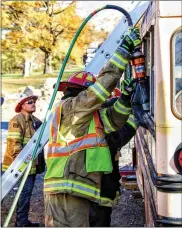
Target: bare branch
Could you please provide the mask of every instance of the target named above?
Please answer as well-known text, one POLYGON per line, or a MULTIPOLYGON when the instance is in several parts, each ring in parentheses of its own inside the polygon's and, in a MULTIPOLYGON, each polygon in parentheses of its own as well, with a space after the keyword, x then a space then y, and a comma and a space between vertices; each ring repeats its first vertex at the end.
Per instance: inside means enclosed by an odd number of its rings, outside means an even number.
POLYGON ((68 9, 68 7, 69 7, 74 4, 74 1, 73 1, 68 5, 70 6, 66 7, 63 9, 59 11, 53 13, 53 15, 56 15, 61 13, 68 9))
POLYGON ((52 1, 51 2, 51 7, 52 5, 50 16, 54 15, 53 14, 53 5, 54 5, 52 1))
POLYGON ((57 24, 54 29, 52 29, 53 32, 57 32, 57 30, 56 30, 60 25, 62 28, 61 24, 57 24))
POLYGON ((40 46, 39 49, 45 53, 46 52, 47 52, 46 48, 44 46, 40 46))
POLYGON ((62 29, 62 30, 58 32, 55 36, 57 38, 60 34, 64 32, 64 29, 62 29))
POLYGON ((49 1, 47 1, 46 4, 47 7, 46 14, 50 15, 49 14, 49 1))
MULTIPOLYGON (((24 13, 20 10, 16 10, 13 6, 9 5, 9 9, 10 9, 12 15, 17 19, 18 19, 19 14, 23 14, 24 13)), ((10 13, 10 12, 9 11, 9 13, 10 13)))
POLYGON ((47 5, 45 1, 43 1, 44 7, 47 8, 47 5))

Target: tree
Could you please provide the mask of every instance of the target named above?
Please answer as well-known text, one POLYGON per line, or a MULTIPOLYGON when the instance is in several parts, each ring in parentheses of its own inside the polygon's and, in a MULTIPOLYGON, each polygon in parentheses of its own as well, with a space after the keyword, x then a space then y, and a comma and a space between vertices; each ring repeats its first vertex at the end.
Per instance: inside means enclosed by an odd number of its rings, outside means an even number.
MULTIPOLYGON (((56 53, 62 49, 61 44, 64 40, 68 41, 72 40, 77 30, 82 22, 82 18, 76 14, 76 1, 68 2, 67 1, 65 6, 65 1, 60 2, 52 1, 42 1, 30 2, 26 1, 16 2, 3 2, 2 6, 3 14, 2 25, 3 29, 5 29, 9 31, 5 37, 11 42, 11 46, 17 45, 21 49, 25 56, 31 50, 38 48, 45 54, 44 63, 44 73, 52 73, 52 68, 51 59, 56 53)), ((95 32, 95 29, 93 25, 87 25, 84 29, 79 38, 76 45, 76 48, 84 49, 90 43, 97 39, 99 32, 95 32)), ((101 35, 106 37, 106 32, 101 35)))
POLYGON ((23 76, 29 76, 30 72, 31 60, 34 54, 34 52, 33 48, 29 49, 30 47, 26 45, 23 33, 21 28, 20 23, 25 24, 25 21, 17 20, 21 18, 20 15, 22 11, 23 11, 25 7, 24 4, 19 3, 15 3, 11 5, 10 2, 7 4, 3 2, 2 5, 2 26, 4 35, 1 43, 2 45, 3 56, 3 60, 7 62, 3 62, 2 67, 5 67, 7 72, 7 70, 10 65, 12 69, 18 70, 23 69, 23 76), (15 66, 17 63, 17 67, 15 66), (11 64, 7 64, 10 63, 11 61, 11 64))

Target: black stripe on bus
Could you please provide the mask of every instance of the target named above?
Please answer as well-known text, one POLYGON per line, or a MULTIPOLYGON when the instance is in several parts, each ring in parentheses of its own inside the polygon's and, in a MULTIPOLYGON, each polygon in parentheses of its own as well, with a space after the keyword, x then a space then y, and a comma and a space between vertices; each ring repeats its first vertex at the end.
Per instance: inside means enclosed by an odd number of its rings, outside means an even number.
POLYGON ((159 226, 169 226, 167 227, 174 226, 181 227, 182 225, 182 218, 167 217, 158 215, 157 223, 159 223, 159 226))
POLYGON ((150 154, 148 146, 144 138, 142 133, 141 128, 139 128, 136 135, 138 143, 142 146, 146 159, 149 169, 152 181, 155 187, 160 191, 165 192, 182 193, 182 176, 180 175, 174 175, 160 174, 160 177, 159 175, 156 171, 153 163, 152 158, 150 154), (141 140, 141 144, 140 142, 141 140))

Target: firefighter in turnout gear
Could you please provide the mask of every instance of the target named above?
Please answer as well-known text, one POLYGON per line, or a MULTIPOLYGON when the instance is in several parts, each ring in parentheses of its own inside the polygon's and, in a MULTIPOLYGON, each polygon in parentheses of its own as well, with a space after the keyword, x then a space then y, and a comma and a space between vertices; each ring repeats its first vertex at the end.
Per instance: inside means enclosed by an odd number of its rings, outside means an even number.
MULTIPOLYGON (((108 144, 111 155, 113 169, 112 173, 103 174, 101 178, 101 194, 100 192, 101 197, 105 197, 110 199, 113 204, 104 205, 93 202, 90 202, 90 208, 89 219, 91 227, 110 227, 111 219, 112 209, 118 202, 120 198, 120 184, 119 161, 119 157, 121 148, 128 143, 135 134, 137 127, 135 119, 131 112, 128 119, 124 125, 120 130, 108 133, 105 138, 108 144)), ((118 100, 118 95, 122 94, 120 90, 116 88, 114 92, 114 96, 104 103, 103 108, 106 108, 114 105, 114 103, 118 100)))
MULTIPOLYGON (((2 166, 2 171, 5 172, 18 155, 34 134, 36 130, 40 127, 41 123, 39 119, 31 114, 36 111, 36 101, 38 98, 37 96, 33 95, 33 91, 27 87, 20 95, 18 103, 15 108, 15 110, 18 114, 12 118, 9 122, 7 140, 7 145, 2 166)), ((28 216, 30 205, 30 200, 32 193, 37 172, 38 173, 45 172, 45 164, 43 150, 35 160, 28 177, 25 184, 18 201, 16 211, 16 222, 15 226, 21 227, 26 226, 30 227, 35 226, 39 226, 39 223, 33 223, 28 220, 28 216)))
POLYGON ((122 94, 112 107, 105 109, 100 109, 102 105, 107 99, 115 87, 129 61, 131 54, 135 47, 141 43, 138 29, 131 28, 125 36, 121 44, 107 64, 100 73, 97 79, 89 72, 79 72, 70 77, 67 82, 61 82, 58 90, 63 91, 64 95, 60 103, 54 109, 54 114, 50 130, 46 162, 47 166, 47 170, 44 179, 45 205, 45 226, 59 227, 66 226, 79 227, 77 226, 85 227, 89 226, 89 215, 90 201, 103 205, 112 204, 112 200, 106 197, 102 197, 100 193, 101 187, 101 178, 103 173, 112 173, 112 161, 108 145, 105 139, 105 133, 119 130, 126 122, 131 112, 131 105, 128 97, 122 94))

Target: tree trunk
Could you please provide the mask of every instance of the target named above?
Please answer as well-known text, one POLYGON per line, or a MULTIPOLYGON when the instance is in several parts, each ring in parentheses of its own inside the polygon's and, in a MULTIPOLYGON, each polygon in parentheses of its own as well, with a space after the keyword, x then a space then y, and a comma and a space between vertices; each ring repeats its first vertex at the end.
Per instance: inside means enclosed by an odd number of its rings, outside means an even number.
POLYGON ((31 60, 29 59, 25 59, 24 63, 23 74, 24 77, 29 77, 30 76, 31 64, 31 60))
POLYGON ((44 66, 44 74, 52 74, 52 65, 51 60, 52 60, 51 56, 49 52, 47 52, 45 53, 44 66))

